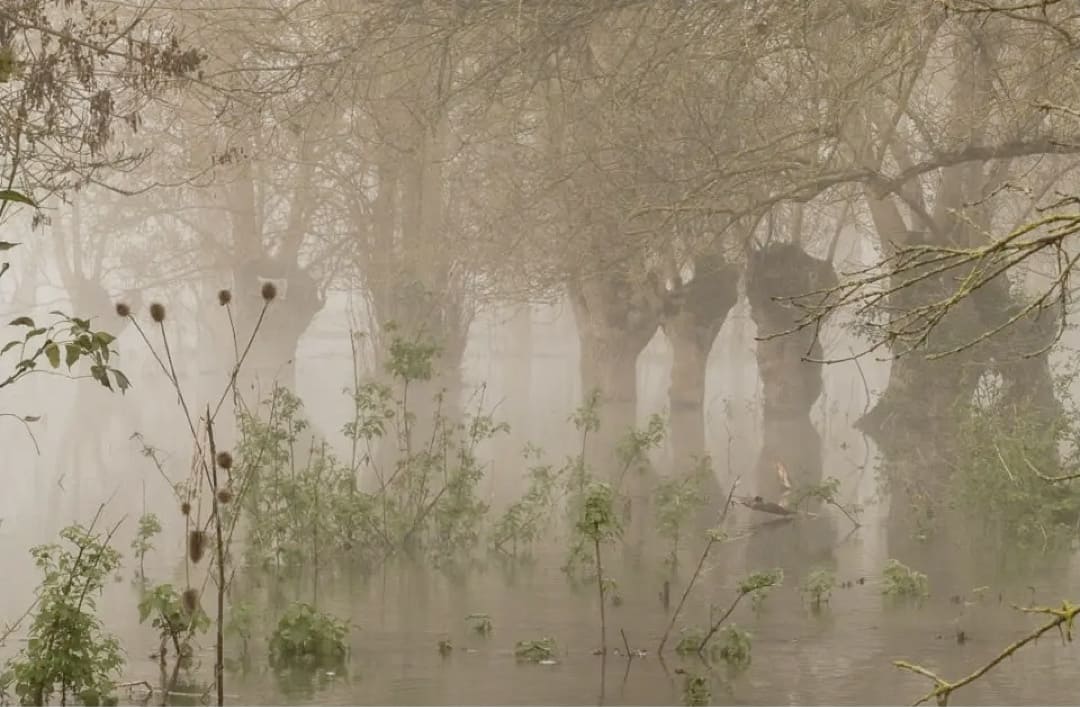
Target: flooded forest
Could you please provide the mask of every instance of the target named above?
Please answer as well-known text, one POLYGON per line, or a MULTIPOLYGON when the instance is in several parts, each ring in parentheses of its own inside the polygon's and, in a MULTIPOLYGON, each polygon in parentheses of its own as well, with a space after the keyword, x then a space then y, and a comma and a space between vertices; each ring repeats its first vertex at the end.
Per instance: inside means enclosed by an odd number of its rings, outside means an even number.
POLYGON ((1076 704, 1080 680, 1073 628, 1080 609, 1080 342, 1071 301, 1080 240, 1080 3, 1066 0, 0 0, 0 705, 449 704, 1076 704))

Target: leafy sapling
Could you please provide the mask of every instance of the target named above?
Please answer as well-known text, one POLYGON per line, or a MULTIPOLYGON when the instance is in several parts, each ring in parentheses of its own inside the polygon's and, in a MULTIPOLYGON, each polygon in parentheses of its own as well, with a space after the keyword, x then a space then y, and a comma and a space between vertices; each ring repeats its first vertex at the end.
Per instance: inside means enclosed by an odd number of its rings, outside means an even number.
POLYGON ((601 550, 601 544, 617 537, 621 530, 614 512, 614 493, 609 485, 601 483, 592 483, 588 489, 584 504, 583 515, 578 524, 578 531, 593 544, 595 568, 599 598, 601 631, 601 651, 607 653, 606 637, 606 625, 605 596, 609 586, 604 577, 601 550))
POLYGON ((117 677, 124 662, 118 640, 106 632, 97 614, 97 600, 103 590, 105 582, 119 566, 120 554, 109 545, 116 527, 107 533, 94 532, 95 521, 87 528, 75 524, 63 529, 59 535, 66 544, 50 544, 33 547, 31 553, 44 576, 38 590, 38 601, 26 645, 10 663, 4 681, 11 684, 21 704, 38 705, 54 703, 65 705, 74 697, 111 701, 117 677))

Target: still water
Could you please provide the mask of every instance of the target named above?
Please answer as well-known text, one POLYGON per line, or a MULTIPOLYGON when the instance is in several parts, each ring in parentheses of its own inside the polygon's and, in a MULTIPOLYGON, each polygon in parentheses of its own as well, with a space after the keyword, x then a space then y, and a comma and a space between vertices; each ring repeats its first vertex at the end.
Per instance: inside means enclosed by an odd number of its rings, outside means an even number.
MULTIPOLYGON (((953 680, 968 674, 1043 621, 1017 612, 1009 605, 1058 604, 1065 596, 1075 600, 1080 577, 1070 568, 993 581, 979 593, 942 560, 911 563, 930 577, 931 597, 919 606, 891 604, 881 593, 881 569, 887 557, 881 532, 865 527, 850 535, 838 520, 831 527, 817 552, 801 554, 804 562, 774 551, 785 544, 801 547, 811 530, 801 521, 750 538, 716 546, 680 618, 679 626, 706 625, 710 604, 726 609, 740 575, 780 564, 785 570, 784 586, 773 590, 758 610, 746 599, 730 619, 752 634, 752 663, 739 673, 673 654, 671 641, 662 662, 655 649, 671 615, 659 598, 665 576, 656 547, 645 562, 624 562, 613 548, 610 568, 624 602, 607 610, 609 656, 595 655, 600 640, 596 586, 573 587, 560 570, 560 550, 541 553, 533 564, 512 568, 491 560, 456 574, 415 566, 389 565, 372 576, 323 579, 318 584, 318 605, 351 622, 351 654, 346 674, 320 675, 312 687, 280 679, 265 667, 266 637, 277 615, 266 597, 271 584, 289 598, 313 599, 312 580, 265 579, 263 587, 237 588, 238 595, 263 606, 249 670, 229 672, 226 692, 232 702, 244 704, 681 704, 686 671, 711 677, 712 704, 896 704, 913 702, 932 687, 926 679, 898 670, 891 661, 906 658, 953 680), (826 609, 812 613, 797 588, 812 566, 828 565, 847 586, 836 588, 826 609), (560 650, 554 665, 518 663, 514 643, 549 636, 556 640, 560 650), (475 633, 464 617, 476 613, 490 614, 493 630, 487 637, 475 633), (632 649, 648 651, 644 657, 625 658, 621 630, 632 649), (454 649, 444 657, 437 648, 441 640, 450 640, 454 649)), ((1080 686, 1080 667, 1075 650, 1052 632, 952 698, 953 704, 1075 704, 1080 686)), ((139 625, 129 566, 101 603, 107 626, 120 637, 128 656, 124 679, 159 684, 158 662, 150 656, 158 645, 152 629, 139 625)), ((2 580, 4 619, 19 615, 18 601, 29 599, 37 575, 9 531, 2 538, 9 569, 2 580)), ((183 556, 165 541, 146 570, 154 580, 182 583, 182 566, 162 558, 183 556)), ((202 636, 195 673, 204 684, 181 682, 177 690, 199 694, 212 675, 212 636, 202 636)), ((671 609, 677 602, 700 554, 700 546, 687 548, 678 577, 671 581, 671 609)), ((734 524, 747 528, 758 519, 748 512, 734 513, 734 524)), ((14 636, 1 651, 6 659, 21 643, 14 636)), ((200 698, 180 695, 172 703, 200 703, 200 698)))

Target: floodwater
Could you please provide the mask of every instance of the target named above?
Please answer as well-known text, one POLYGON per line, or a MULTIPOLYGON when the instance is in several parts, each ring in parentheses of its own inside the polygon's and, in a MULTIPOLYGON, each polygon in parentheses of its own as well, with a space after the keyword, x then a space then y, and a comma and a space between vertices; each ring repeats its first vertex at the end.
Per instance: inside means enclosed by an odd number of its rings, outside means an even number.
MULTIPOLYGON (((837 520, 822 556, 849 587, 835 589, 828 607, 816 614, 808 609, 797 588, 812 564, 787 565, 784 586, 773 590, 758 611, 746 599, 730 619, 752 634, 752 662, 746 670, 734 674, 723 665, 710 669, 698 659, 675 656, 671 639, 663 662, 655 651, 670 616, 659 597, 663 579, 659 552, 632 571, 613 548, 610 567, 624 602, 607 610, 609 656, 593 654, 600 641, 595 585, 573 587, 559 569, 563 556, 556 550, 541 554, 534 563, 511 568, 497 562, 484 562, 456 576, 426 567, 390 565, 370 577, 339 577, 319 582, 318 606, 351 621, 351 653, 346 674, 319 674, 313 686, 280 680, 265 666, 266 633, 253 639, 251 668, 227 674, 227 699, 242 704, 680 704, 686 671, 711 677, 712 704, 908 704, 929 690, 929 680, 894 668, 892 660, 908 659, 951 679, 959 679, 1044 621, 1041 617, 1023 616, 1009 605, 1057 604, 1080 584, 1075 569, 997 581, 981 592, 952 577, 945 567, 915 566, 929 575, 932 596, 921 605, 894 605, 881 594, 881 569, 886 559, 882 534, 866 526, 853 534, 837 520), (555 665, 519 663, 512 652, 517 640, 555 639, 560 649, 555 665), (475 612, 490 615, 494 630, 487 637, 475 633, 464 617, 475 612), (644 657, 625 658, 621 630, 632 649, 648 651, 644 657), (454 645, 450 655, 441 655, 437 644, 446 638, 454 645)), ((1080 675, 1075 649, 1051 633, 953 697, 953 704, 1075 704, 1080 675)), ((709 602, 721 610, 731 602, 739 576, 770 567, 773 545, 796 542, 810 530, 797 522, 756 536, 715 546, 678 625, 705 625, 709 602)), ((109 588, 102 606, 107 627, 118 635, 129 656, 123 680, 160 684, 154 630, 138 624, 130 560, 118 581, 109 588)), ((13 559, 2 581, 4 617, 18 616, 16 601, 29 599, 35 572, 29 562, 15 559, 27 547, 1 528, 4 557, 13 559)), ((161 558, 182 557, 181 549, 163 541, 146 568, 153 580, 182 582, 182 564, 161 558)), ((198 694, 213 673, 212 635, 204 635, 194 669, 203 686, 181 683, 177 690, 198 694)), ((671 583, 671 605, 673 609, 698 558, 700 547, 687 548, 678 578, 671 583)), ((267 577, 294 598, 312 600, 311 581, 267 577)), ((268 632, 274 618, 263 588, 247 587, 237 593, 266 607, 260 627, 268 632)), ((760 520, 741 508, 730 520, 743 529, 760 520)), ((180 695, 172 703, 199 703, 199 697, 180 695)), ((12 638, 0 657, 6 658, 20 643, 12 638)))
MULTIPOLYGON (((352 623, 347 674, 322 675, 310 693, 300 684, 282 682, 266 667, 267 635, 278 615, 261 589, 236 587, 234 600, 249 599, 264 607, 249 672, 230 671, 226 677, 227 701, 236 704, 675 704, 683 702, 684 671, 711 676, 712 704, 902 704, 914 702, 932 687, 927 679, 895 668, 892 661, 905 658, 954 681, 986 663, 1002 649, 1044 622, 1042 617, 1021 615, 1011 605, 1055 605, 1079 598, 1080 574, 1074 565, 1013 578, 968 572, 969 551, 933 546, 900 558, 929 577, 931 597, 920 606, 893 605, 881 595, 881 571, 891 554, 882 524, 887 508, 869 502, 875 493, 873 469, 849 418, 863 406, 861 381, 829 372, 819 425, 824 439, 825 469, 844 481, 843 499, 865 505, 864 527, 849 535, 846 521, 837 514, 831 530, 818 537, 804 520, 715 548, 678 622, 683 628, 705 625, 711 605, 726 608, 740 576, 779 565, 785 570, 784 586, 772 591, 759 612, 744 600, 731 620, 752 634, 752 664, 737 674, 674 655, 672 638, 663 663, 655 651, 671 615, 658 598, 664 579, 663 548, 654 547, 640 566, 622 564, 615 548, 606 564, 625 601, 607 608, 609 656, 594 655, 601 639, 595 586, 573 587, 561 572, 562 550, 554 547, 512 572, 488 558, 457 577, 432 568, 391 565, 371 576, 324 579, 319 583, 318 606, 352 623), (852 587, 836 589, 827 608, 816 614, 808 609, 797 588, 811 568, 823 565, 852 587), (514 643, 549 636, 556 640, 560 651, 555 665, 522 664, 514 658, 514 643), (483 638, 464 619, 474 613, 490 614, 494 632, 483 638), (625 659, 620 629, 633 649, 645 649, 646 657, 625 659), (444 658, 437 643, 448 638, 454 649, 444 658)), ((187 472, 184 435, 152 435, 153 431, 184 429, 170 395, 147 384, 135 421, 104 419, 92 432, 103 441, 104 466, 49 452, 65 448, 63 417, 44 419, 38 431, 43 457, 4 458, 4 487, 0 494, 0 623, 11 623, 28 609, 39 577, 27 550, 36 543, 55 541, 58 529, 72 522, 88 522, 101 502, 109 498, 102 525, 126 519, 115 541, 126 563, 101 602, 103 620, 128 652, 123 681, 160 683, 155 630, 139 624, 130 543, 139 513, 156 512, 164 528, 145 564, 151 581, 183 585, 183 523, 168 487, 129 438, 133 428, 148 432, 150 443, 178 445, 166 467, 179 479, 187 472)), ((1076 649, 1051 632, 952 697, 951 704, 1076 704, 1080 675, 1076 649)), ((749 409, 753 389, 733 402, 739 414, 710 422, 728 433, 711 441, 723 484, 730 483, 726 469, 752 468, 757 452, 755 437, 740 420, 756 419, 749 409)), ((539 384, 540 380, 567 380, 565 360, 539 360, 533 388, 536 410, 558 412, 532 420, 532 428, 565 436, 565 416, 579 393, 539 384)), ((308 410, 323 430, 338 430, 344 414, 338 394, 348 368, 342 363, 340 376, 301 370, 302 398, 321 401, 308 410)), ((171 702, 199 704, 213 673, 213 636, 202 635, 192 680, 184 678, 171 702)), ((68 401, 67 393, 40 380, 17 391, 12 408, 38 413, 38 401, 68 401)), ((657 367, 643 368, 644 409, 659 409, 667 382, 657 367)), ((701 544, 687 548, 670 593, 673 608, 698 560, 701 544)), ((311 582, 271 577, 292 598, 311 601, 311 582)), ((729 520, 735 531, 765 520, 737 506, 729 520)), ((19 650, 26 623, 0 649, 0 662, 19 650)), ((0 451, 28 443, 5 429, 0 451)), ((740 370, 739 380, 755 380, 753 369, 740 370)), ((540 439, 557 461, 563 451, 540 439)))

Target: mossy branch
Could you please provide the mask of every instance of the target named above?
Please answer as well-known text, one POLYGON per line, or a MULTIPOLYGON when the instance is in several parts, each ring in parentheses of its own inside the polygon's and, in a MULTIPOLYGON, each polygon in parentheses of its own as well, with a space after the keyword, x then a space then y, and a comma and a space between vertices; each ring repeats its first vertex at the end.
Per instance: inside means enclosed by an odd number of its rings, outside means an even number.
POLYGON ((1054 618, 1022 638, 1010 644, 993 659, 967 676, 954 682, 949 682, 926 668, 901 660, 894 661, 895 666, 926 677, 935 683, 936 687, 913 703, 914 707, 935 699, 938 705, 946 706, 952 693, 980 678, 1024 646, 1035 641, 1044 634, 1056 628, 1060 631, 1065 641, 1072 641, 1072 626, 1075 619, 1080 612, 1080 606, 1064 601, 1060 608, 1038 607, 1013 607, 1022 612, 1048 615, 1054 618))

